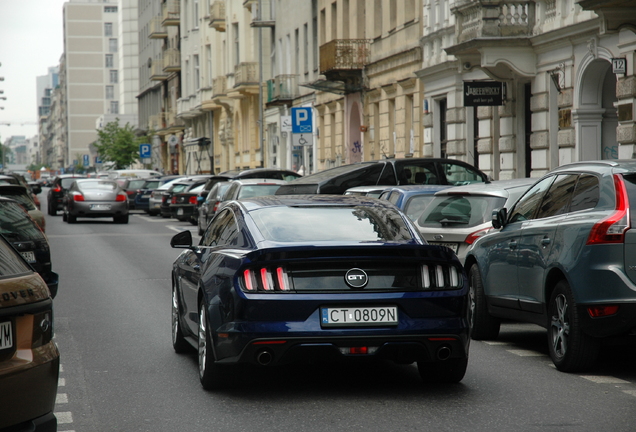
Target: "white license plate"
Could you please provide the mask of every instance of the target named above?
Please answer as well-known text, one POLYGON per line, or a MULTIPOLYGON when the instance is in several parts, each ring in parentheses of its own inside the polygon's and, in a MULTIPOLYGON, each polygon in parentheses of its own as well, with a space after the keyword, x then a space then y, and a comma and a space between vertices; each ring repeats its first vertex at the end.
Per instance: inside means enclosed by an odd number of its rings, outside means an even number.
POLYGON ((150 194, 145 194, 141 196, 143 197, 141 198, 148 198, 148 199, 150 198, 150 194))
POLYGON ((13 339, 12 326, 10 321, 8 322, 0 322, 0 350, 14 347, 13 346, 13 339))
POLYGON ((398 321, 397 306, 384 306, 382 307, 363 307, 321 308, 321 323, 323 327, 360 326, 371 326, 379 324, 390 325, 397 325, 398 321))
POLYGON ((457 243, 451 243, 433 242, 429 242, 429 244, 434 245, 440 246, 444 246, 450 248, 455 253, 457 253, 459 244, 457 243))
POLYGON ((92 204, 90 208, 91 210, 100 211, 109 210, 111 209, 111 205, 109 204, 92 204))
POLYGON ((20 252, 20 253, 25 260, 29 263, 33 263, 36 262, 35 253, 32 251, 27 251, 25 252, 20 252))
POLYGON ((178 210, 177 208, 177 215, 183 215, 184 213, 183 208, 179 208, 178 210))

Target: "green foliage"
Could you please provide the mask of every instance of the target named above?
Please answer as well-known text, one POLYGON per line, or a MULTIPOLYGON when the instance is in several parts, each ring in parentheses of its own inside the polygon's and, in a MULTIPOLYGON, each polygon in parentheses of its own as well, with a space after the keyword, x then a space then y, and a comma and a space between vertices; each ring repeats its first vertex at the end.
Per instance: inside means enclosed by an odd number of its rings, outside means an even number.
POLYGON ((41 168, 46 168, 46 169, 50 168, 46 165, 44 164, 36 164, 34 163, 28 166, 27 165, 27 170, 30 171, 34 172, 36 171, 40 171, 41 168))
POLYGON ((99 155, 103 162, 114 162, 113 169, 125 169, 135 162, 139 160, 139 144, 144 140, 135 136, 132 126, 128 123, 123 127, 119 127, 119 118, 114 121, 107 123, 103 128, 97 131, 98 135, 98 139, 95 146, 99 155))

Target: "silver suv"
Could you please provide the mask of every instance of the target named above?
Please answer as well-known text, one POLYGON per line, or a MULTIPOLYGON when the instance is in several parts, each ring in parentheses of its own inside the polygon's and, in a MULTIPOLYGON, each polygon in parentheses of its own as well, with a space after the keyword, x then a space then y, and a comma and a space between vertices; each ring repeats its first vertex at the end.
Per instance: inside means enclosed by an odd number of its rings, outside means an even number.
POLYGON ((477 239, 467 253, 465 264, 468 273, 474 302, 472 339, 493 339, 498 336, 501 318, 538 324, 546 328, 550 355, 556 367, 561 371, 572 372, 589 369, 595 364, 603 342, 610 338, 636 336, 636 213, 630 211, 630 202, 636 203, 636 161, 629 160, 584 162, 565 165, 551 172, 539 180, 508 210, 504 208, 493 212, 493 227, 500 230, 477 239))

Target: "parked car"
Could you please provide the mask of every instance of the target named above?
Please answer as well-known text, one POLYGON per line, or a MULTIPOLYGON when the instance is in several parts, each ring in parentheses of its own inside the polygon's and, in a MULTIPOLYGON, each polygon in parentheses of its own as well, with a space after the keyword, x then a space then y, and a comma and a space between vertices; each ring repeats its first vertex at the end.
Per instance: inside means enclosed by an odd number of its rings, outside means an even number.
POLYGON ((442 190, 450 188, 452 186, 438 185, 414 185, 410 186, 393 186, 389 187, 380 194, 379 198, 390 202, 407 214, 412 221, 416 221, 424 210, 433 199, 435 193, 442 190))
POLYGON ((345 191, 344 194, 345 195, 366 196, 375 198, 379 198, 382 193, 389 188, 394 187, 391 185, 371 185, 369 186, 359 186, 350 188, 345 191))
POLYGON ((172 183, 168 189, 162 192, 162 198, 160 208, 160 217, 167 218, 173 216, 170 207, 172 204, 172 199, 174 195, 182 192, 186 192, 191 189, 200 185, 204 185, 211 176, 209 175, 198 175, 196 176, 191 176, 172 183))
POLYGON ((192 233, 187 229, 171 239, 171 247, 187 249, 174 261, 172 272, 172 340, 175 351, 184 352, 193 347, 198 348, 199 376, 203 388, 212 389, 232 384, 232 365, 244 363, 265 366, 308 360, 338 359, 353 361, 387 359, 402 363, 416 362, 423 381, 458 382, 463 378, 468 363, 470 308, 467 285, 460 262, 449 250, 427 245, 408 218, 386 201, 348 196, 315 196, 299 197, 268 196, 229 202, 212 220, 198 246, 192 244, 192 233))
POLYGON ((0 232, 13 246, 42 278, 49 288, 52 298, 57 295, 59 278, 58 274, 52 271, 51 256, 50 246, 46 237, 42 231, 21 205, 15 200, 4 197, 0 197, 0 232))
POLYGON ((135 209, 135 200, 136 196, 147 180, 143 178, 119 178, 115 179, 122 189, 126 192, 128 199, 129 209, 135 209))
POLYGON ((198 235, 201 236, 208 224, 212 219, 218 210, 220 204, 227 189, 232 184, 228 181, 216 183, 209 192, 199 208, 198 223, 197 221, 198 229, 198 235))
POLYGON ((63 209, 63 200, 67 190, 75 180, 87 178, 86 176, 71 174, 61 174, 54 178, 47 193, 47 214, 53 216, 57 214, 57 211, 63 209))
POLYGON ((178 178, 183 178, 183 176, 175 175, 169 175, 156 178, 147 178, 135 194, 134 203, 134 208, 140 210, 150 213, 150 198, 153 191, 164 184, 169 182, 178 178))
POLYGON ((493 230, 492 221, 492 213, 494 209, 511 206, 537 180, 530 178, 519 179, 495 181, 483 184, 477 184, 448 188, 435 194, 430 203, 415 221, 420 232, 429 244, 434 244, 449 247, 458 255, 460 261, 464 262, 467 250, 475 240, 493 230))
POLYGON ((511 207, 498 210, 493 216, 493 227, 499 230, 478 239, 469 250, 466 259, 475 300, 473 339, 494 339, 498 336, 501 319, 529 322, 546 327, 549 354, 557 369, 568 372, 586 371, 593 367, 605 342, 632 339, 636 323, 636 285, 635 214, 630 203, 636 203, 636 161, 603 160, 570 164, 559 167, 540 179, 511 207))
POLYGON ((112 217, 115 223, 127 224, 129 221, 129 212, 127 196, 124 190, 113 180, 92 178, 94 179, 81 179, 74 181, 67 191, 64 199, 63 220, 70 224, 76 222, 78 217, 87 218, 95 218, 112 217))
MULTIPOLYGON (((57 421, 54 414, 58 383, 60 358, 58 349, 53 340, 53 302, 47 286, 41 277, 22 258, 4 237, 0 235, 0 387, 0 405, 2 413, 0 417, 0 430, 13 431, 57 431, 57 421)), ((17 210, 21 211, 18 205, 14 203, 17 210)), ((4 201, 0 201, 0 206, 4 206, 4 201)), ((5 216, 0 211, 0 218, 5 216)))
POLYGON ((192 225, 196 225, 195 213, 197 213, 198 202, 197 201, 199 193, 203 190, 205 183, 194 183, 192 187, 187 187, 181 192, 172 194, 170 205, 171 218, 173 217, 180 221, 189 221, 192 225))
POLYGON ((371 162, 363 162, 351 164, 329 169, 293 180, 278 190, 277 195, 304 194, 342 194, 348 189, 353 187, 371 185, 439 184, 453 186, 488 181, 487 175, 467 163, 451 159, 417 158, 406 158, 404 159, 389 159, 371 162))
POLYGON ((37 207, 33 199, 33 195, 28 188, 21 185, 4 185, 0 184, 0 196, 10 198, 16 201, 27 211, 29 215, 36 223, 41 230, 45 233, 46 225, 44 215, 37 207))
POLYGON ((223 202, 228 201, 263 196, 274 195, 279 188, 288 182, 283 180, 267 179, 241 179, 239 180, 232 180, 222 198, 223 202))
POLYGON ((151 191, 148 200, 148 205, 149 207, 148 214, 152 216, 161 214, 161 207, 163 200, 163 193, 167 191, 172 185, 178 181, 188 178, 184 176, 178 176, 162 184, 155 189, 151 191))

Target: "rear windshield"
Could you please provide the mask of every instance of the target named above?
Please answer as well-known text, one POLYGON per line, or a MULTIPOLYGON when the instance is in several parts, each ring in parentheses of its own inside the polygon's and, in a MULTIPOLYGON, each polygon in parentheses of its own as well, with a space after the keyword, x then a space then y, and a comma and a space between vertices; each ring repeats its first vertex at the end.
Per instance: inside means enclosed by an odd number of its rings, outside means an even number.
POLYGON ((183 184, 177 184, 173 186, 171 190, 174 194, 183 192, 189 185, 183 184))
POLYGON ((60 183, 62 188, 67 189, 72 185, 72 183, 79 179, 80 178, 62 178, 60 183))
POLYGON ((426 208, 432 201, 435 197, 431 194, 432 195, 417 195, 410 198, 404 207, 404 211, 411 220, 416 221, 421 215, 426 208))
POLYGON ((274 195, 281 185, 277 184, 270 185, 245 185, 239 190, 238 199, 244 198, 264 196, 270 195, 274 195))
POLYGON ((351 207, 311 207, 272 207, 255 210, 250 213, 263 237, 267 240, 279 242, 315 242, 342 241, 365 242, 408 242, 414 239, 398 211, 388 208, 363 206, 351 207))
POLYGON ((151 181, 145 181, 143 185, 142 184, 142 188, 147 189, 154 189, 158 187, 160 182, 158 180, 155 180, 151 181))
POLYGON ((8 276, 25 273, 32 271, 29 267, 8 244, 0 239, 0 277, 8 276))
POLYGON ((96 181, 84 181, 78 182, 78 188, 81 190, 95 189, 111 191, 115 190, 117 188, 117 184, 112 181, 94 180, 96 181))
POLYGON ((491 221, 493 210, 504 206, 506 199, 502 197, 463 195, 448 195, 446 196, 435 196, 431 203, 429 204, 417 220, 418 226, 435 228, 442 227, 473 227, 491 221))
POLYGON ((12 242, 46 239, 43 234, 32 219, 28 215, 22 207, 15 203, 9 202, 0 202, 0 233, 8 240, 12 242))
POLYGON ((30 210, 35 210, 36 208, 32 198, 28 196, 26 191, 9 191, 0 189, 0 195, 14 200, 20 203, 25 209, 30 210))

